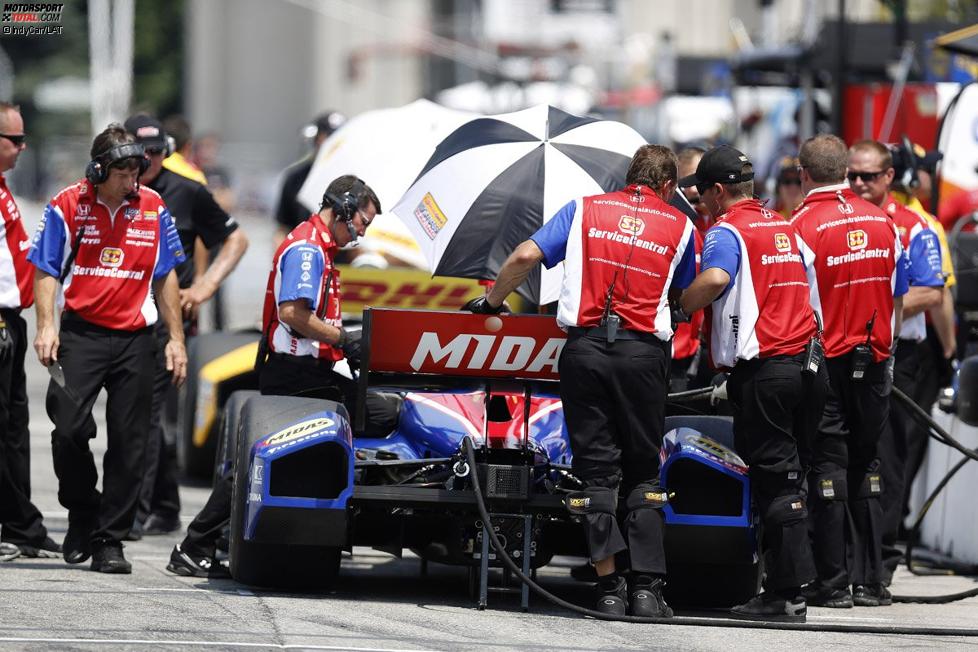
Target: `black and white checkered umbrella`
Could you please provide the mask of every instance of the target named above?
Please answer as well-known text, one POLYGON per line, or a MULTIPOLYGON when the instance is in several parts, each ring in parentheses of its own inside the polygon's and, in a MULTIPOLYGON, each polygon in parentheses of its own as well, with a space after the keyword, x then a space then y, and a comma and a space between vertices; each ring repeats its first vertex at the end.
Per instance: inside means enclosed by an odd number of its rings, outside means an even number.
MULTIPOLYGON (((542 105, 513 113, 474 119, 460 126, 439 144, 427 164, 393 210, 415 236, 434 275, 483 279, 494 278, 510 252, 573 198, 614 190, 623 186, 630 158, 645 141, 634 129, 617 122, 573 115, 549 106, 542 105)), ((534 303, 548 303, 558 299, 562 269, 545 270, 540 266, 519 289, 519 293, 534 303)))

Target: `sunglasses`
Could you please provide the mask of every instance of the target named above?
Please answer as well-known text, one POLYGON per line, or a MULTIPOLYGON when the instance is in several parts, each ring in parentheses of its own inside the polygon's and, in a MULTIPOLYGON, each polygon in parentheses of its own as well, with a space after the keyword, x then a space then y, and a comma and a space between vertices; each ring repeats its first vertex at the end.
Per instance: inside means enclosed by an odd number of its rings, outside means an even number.
POLYGON ((854 182, 859 178, 862 182, 867 183, 875 180, 887 171, 883 170, 882 171, 870 172, 856 172, 852 171, 848 172, 847 177, 850 182, 854 182))
POLYGON ((14 146, 19 147, 23 146, 26 142, 27 138, 25 134, 15 135, 4 134, 0 133, 0 137, 5 138, 11 142, 14 146))

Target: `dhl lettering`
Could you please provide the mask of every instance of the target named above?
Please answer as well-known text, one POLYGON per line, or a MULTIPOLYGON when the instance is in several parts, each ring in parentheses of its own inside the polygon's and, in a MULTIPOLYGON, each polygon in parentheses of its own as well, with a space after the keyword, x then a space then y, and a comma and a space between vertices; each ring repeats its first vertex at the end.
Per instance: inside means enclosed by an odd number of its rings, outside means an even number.
POLYGON ((531 337, 470 334, 459 334, 443 346, 436 332, 423 332, 409 364, 416 372, 427 364, 439 365, 447 369, 486 370, 512 372, 523 371, 537 373, 547 369, 556 375, 559 356, 566 340, 562 338, 549 338, 538 349, 538 340, 531 337), (470 346, 472 342, 476 343, 475 347, 470 346))
POLYGON ((377 307, 433 308, 454 309, 460 308, 472 296, 477 295, 479 288, 470 284, 441 283, 437 282, 428 285, 412 282, 403 282, 396 285, 379 281, 349 281, 344 279, 342 297, 344 306, 355 303, 377 307))

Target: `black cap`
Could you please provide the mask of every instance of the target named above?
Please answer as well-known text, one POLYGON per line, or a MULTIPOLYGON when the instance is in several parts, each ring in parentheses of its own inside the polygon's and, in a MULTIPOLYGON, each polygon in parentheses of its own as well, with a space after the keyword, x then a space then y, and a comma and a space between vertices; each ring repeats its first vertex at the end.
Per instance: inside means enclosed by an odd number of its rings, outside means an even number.
POLYGON ((742 170, 745 164, 750 164, 748 157, 738 150, 727 145, 723 145, 709 150, 704 154, 699 163, 694 174, 680 179, 678 183, 679 187, 686 187, 716 183, 727 184, 737 183, 753 179, 753 172, 743 174, 742 170))
POLYGON ((166 134, 161 123, 154 118, 146 114, 137 114, 127 119, 124 124, 124 128, 135 137, 136 141, 148 149, 160 148, 165 150, 166 146, 166 134))

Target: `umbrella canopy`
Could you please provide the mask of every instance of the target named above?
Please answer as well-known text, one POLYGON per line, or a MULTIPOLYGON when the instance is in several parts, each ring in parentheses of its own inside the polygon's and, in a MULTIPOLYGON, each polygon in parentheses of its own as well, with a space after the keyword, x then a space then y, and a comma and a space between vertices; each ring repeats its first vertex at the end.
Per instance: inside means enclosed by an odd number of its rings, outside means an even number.
POLYGON ((439 142, 460 125, 473 118, 474 114, 445 108, 423 98, 402 107, 364 112, 349 120, 322 144, 297 199, 311 211, 318 210, 325 189, 332 180, 346 174, 353 174, 363 179, 377 194, 385 213, 377 216, 360 245, 365 249, 394 256, 410 264, 423 268, 427 267, 427 262, 410 232, 389 212, 421 170, 439 142))
MULTIPOLYGON (((437 147, 427 164, 393 210, 415 236, 434 275, 486 279, 493 278, 513 249, 551 218, 561 207, 574 198, 606 192, 623 186, 630 158, 645 141, 636 131, 621 123, 573 115, 549 106, 542 105, 514 113, 472 119, 447 136, 437 147)), ((559 265, 551 270, 535 269, 518 292, 533 303, 548 303, 558 298, 562 273, 559 265)))

